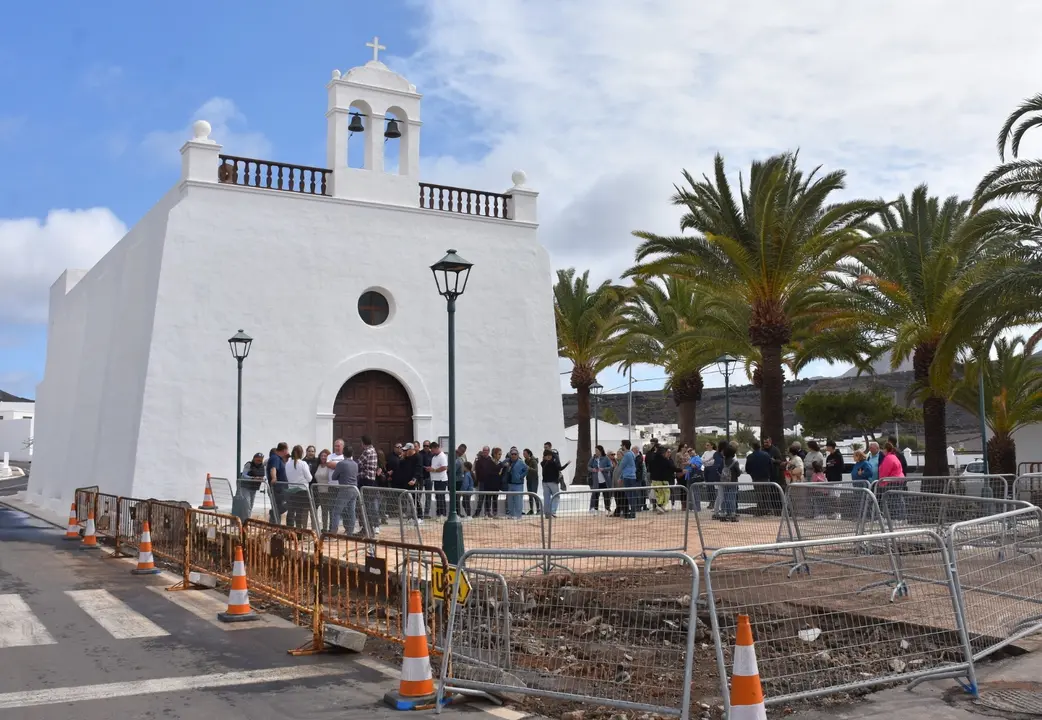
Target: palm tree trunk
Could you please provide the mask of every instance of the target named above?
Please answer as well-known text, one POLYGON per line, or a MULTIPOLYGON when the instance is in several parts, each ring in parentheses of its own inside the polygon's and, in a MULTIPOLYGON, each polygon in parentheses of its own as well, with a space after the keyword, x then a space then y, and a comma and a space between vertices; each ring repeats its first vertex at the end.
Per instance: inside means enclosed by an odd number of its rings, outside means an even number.
POLYGON ((572 483, 584 484, 588 483, 587 470, 592 454, 590 423, 591 419, 590 394, 590 385, 582 384, 576 388, 578 407, 578 433, 577 454, 575 462, 572 483))
POLYGON ((761 438, 769 437, 785 451, 784 412, 783 398, 784 388, 784 376, 782 366, 782 344, 761 345, 762 364, 760 368, 762 380, 760 391, 761 409, 761 438))
POLYGON ((678 404, 678 422, 680 430, 679 435, 679 441, 684 443, 691 447, 695 445, 696 403, 694 400, 686 400, 678 404))
MULTIPOLYGON (((1016 457, 1016 445, 1014 439, 1008 435, 1000 435, 996 434, 987 441, 987 451, 989 470, 991 474, 1007 475, 1011 478, 1015 477, 1017 468, 1016 457)), ((1001 483, 993 482, 993 493, 996 498, 1001 496, 1001 483), (994 492, 997 488, 999 492, 994 492)))
MULTIPOLYGON (((930 393, 923 402, 923 420, 925 445, 923 475, 927 477, 944 477, 949 475, 946 432, 946 400, 942 397, 938 397, 930 393)), ((913 363, 914 377, 917 383, 929 389, 930 368, 936 352, 936 343, 923 343, 915 347, 913 354, 913 363)), ((943 492, 945 484, 944 479, 923 481, 922 488, 924 492, 943 492)))

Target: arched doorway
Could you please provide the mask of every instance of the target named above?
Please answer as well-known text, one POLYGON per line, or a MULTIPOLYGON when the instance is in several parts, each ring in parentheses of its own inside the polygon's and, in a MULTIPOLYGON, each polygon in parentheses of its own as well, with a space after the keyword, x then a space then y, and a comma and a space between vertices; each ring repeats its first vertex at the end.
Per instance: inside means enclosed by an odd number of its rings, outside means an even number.
POLYGON ((357 451, 360 447, 361 435, 369 435, 377 449, 390 454, 395 443, 411 440, 413 435, 413 408, 408 393, 399 381, 389 374, 379 371, 371 370, 354 375, 341 388, 334 403, 333 439, 342 438, 357 451))

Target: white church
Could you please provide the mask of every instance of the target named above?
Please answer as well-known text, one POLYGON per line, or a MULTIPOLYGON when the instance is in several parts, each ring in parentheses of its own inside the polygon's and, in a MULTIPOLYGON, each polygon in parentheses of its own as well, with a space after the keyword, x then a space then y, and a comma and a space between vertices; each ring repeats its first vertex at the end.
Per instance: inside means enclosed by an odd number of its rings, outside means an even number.
POLYGON ((396 442, 447 437, 447 311, 429 267, 452 249, 473 265, 465 292, 456 302, 457 442, 469 443, 472 455, 482 444, 539 448, 547 440, 560 445, 564 437, 549 257, 537 238, 537 195, 520 171, 513 172, 513 186, 501 192, 440 186, 420 180, 421 96, 413 85, 376 58, 381 46, 373 40, 374 59, 328 81, 326 168, 225 155, 206 121, 198 121, 181 149, 181 179, 92 269, 66 269, 51 288, 45 375, 37 389, 35 453, 26 500, 65 512, 75 487, 94 485, 116 495, 200 501, 206 473, 229 478, 257 451, 265 454, 280 441, 329 449, 338 436, 357 448, 364 433, 387 453, 396 442), (227 342, 240 328, 254 339, 243 365, 242 457, 236 457, 237 366, 227 342), (364 158, 348 158, 349 136, 357 132, 364 141, 364 158), (398 144, 398 162, 385 164, 385 145, 398 144))

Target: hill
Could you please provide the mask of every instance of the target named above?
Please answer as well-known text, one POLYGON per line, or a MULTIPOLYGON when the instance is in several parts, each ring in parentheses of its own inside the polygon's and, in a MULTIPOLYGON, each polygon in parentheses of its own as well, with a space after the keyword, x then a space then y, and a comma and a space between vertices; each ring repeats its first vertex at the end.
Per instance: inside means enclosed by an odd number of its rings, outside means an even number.
MULTIPOLYGON (((905 403, 913 382, 913 372, 897 372, 874 376, 818 378, 788 382, 784 386, 785 426, 792 427, 797 422, 794 408, 801 395, 811 389, 836 392, 879 386, 897 394, 898 403, 905 403)), ((677 413, 671 395, 660 390, 648 391, 633 391, 633 424, 677 423, 677 413)), ((957 448, 961 442, 968 451, 980 450, 977 417, 949 403, 947 415, 948 441, 957 448)), ((731 418, 740 422, 759 425, 759 390, 751 385, 731 387, 731 418)), ((724 425, 724 388, 706 388, 696 410, 696 425, 724 425)), ((602 396, 601 408, 611 408, 624 424, 627 416, 627 396, 625 392, 602 396)), ((563 394, 565 426, 576 424, 577 402, 575 394, 563 394)), ((921 437, 922 425, 902 428, 902 435, 916 433, 921 437)))
POLYGON ((0 402, 35 402, 31 399, 25 398, 14 395, 1 390, 0 391, 0 402))

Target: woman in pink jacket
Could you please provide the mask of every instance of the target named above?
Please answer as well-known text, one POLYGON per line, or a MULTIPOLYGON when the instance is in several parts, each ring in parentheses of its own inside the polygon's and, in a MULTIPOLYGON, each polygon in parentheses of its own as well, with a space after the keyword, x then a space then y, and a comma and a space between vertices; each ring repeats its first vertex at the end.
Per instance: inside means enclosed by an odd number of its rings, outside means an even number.
POLYGON ((905 488, 905 482, 903 470, 894 445, 888 441, 884 448, 884 457, 880 460, 879 469, 879 488, 880 498, 883 502, 885 515, 892 521, 904 521, 906 512, 904 492, 905 488))

